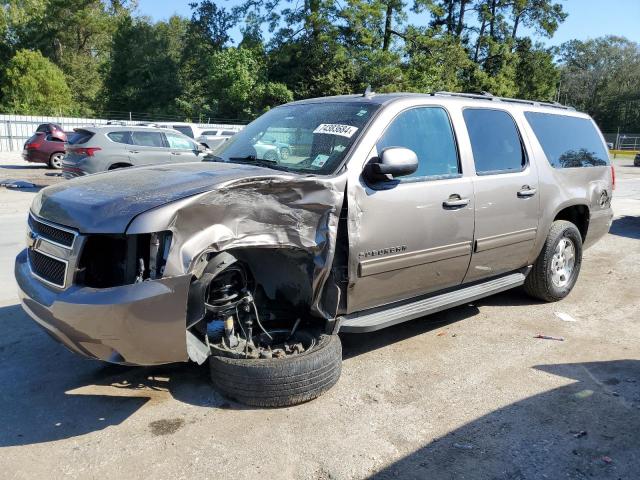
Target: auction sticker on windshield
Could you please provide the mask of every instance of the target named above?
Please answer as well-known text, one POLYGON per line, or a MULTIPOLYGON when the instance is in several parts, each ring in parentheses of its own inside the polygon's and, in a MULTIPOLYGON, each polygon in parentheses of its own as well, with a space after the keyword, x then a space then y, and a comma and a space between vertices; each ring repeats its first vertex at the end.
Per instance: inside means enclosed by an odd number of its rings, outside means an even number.
POLYGON ((359 128, 353 126, 337 124, 321 124, 312 132, 315 134, 329 134, 341 136, 348 138, 351 138, 356 132, 359 128))

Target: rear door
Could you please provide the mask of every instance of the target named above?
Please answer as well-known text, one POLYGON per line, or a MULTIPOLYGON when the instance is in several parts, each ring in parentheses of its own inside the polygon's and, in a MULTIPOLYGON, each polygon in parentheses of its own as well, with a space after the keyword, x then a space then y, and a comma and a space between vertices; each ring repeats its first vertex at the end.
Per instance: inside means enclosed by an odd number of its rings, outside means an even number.
POLYGON ((129 149, 131 161, 133 165, 142 165, 158 163, 169 163, 172 159, 167 145, 165 141, 163 133, 156 131, 135 130, 131 132, 132 144, 129 149))
POLYGON ((476 173, 473 180, 475 195, 475 221, 474 250, 465 282, 486 278, 526 266, 535 241, 539 216, 538 174, 534 162, 529 161, 525 144, 514 118, 505 110, 485 108, 464 108, 463 116, 471 145, 476 173))
POLYGON ((180 162, 195 161, 199 160, 199 152, 197 144, 185 136, 169 132, 165 133, 166 140, 169 146, 170 154, 170 161, 175 162, 180 162))

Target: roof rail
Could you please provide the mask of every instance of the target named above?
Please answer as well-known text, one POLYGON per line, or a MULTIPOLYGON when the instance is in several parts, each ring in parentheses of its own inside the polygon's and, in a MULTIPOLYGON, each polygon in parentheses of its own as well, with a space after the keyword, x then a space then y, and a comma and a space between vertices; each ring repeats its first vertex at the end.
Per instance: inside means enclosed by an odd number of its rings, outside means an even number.
POLYGON ((451 96, 476 99, 492 101, 499 101, 503 102, 525 104, 535 106, 541 106, 561 109, 566 110, 575 110, 574 107, 563 105, 557 102, 550 102, 520 99, 505 97, 501 97, 495 96, 487 92, 475 93, 437 91, 430 94, 432 96, 451 96))

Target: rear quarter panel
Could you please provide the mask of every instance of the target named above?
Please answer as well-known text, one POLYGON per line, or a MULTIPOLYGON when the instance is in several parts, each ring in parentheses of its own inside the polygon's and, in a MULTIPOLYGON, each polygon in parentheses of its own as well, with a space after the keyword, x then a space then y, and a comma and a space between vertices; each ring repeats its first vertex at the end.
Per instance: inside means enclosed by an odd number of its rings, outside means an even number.
MULTIPOLYGON (((527 121, 523 125, 524 132, 529 140, 530 154, 538 166, 539 178, 540 208, 540 221, 535 244, 529 263, 533 263, 539 254, 543 247, 552 224, 559 212, 568 207, 579 205, 584 205, 589 209, 590 218, 584 248, 588 248, 608 232, 613 215, 611 207, 611 201, 613 186, 610 166, 563 168, 554 168, 549 162, 537 138, 527 121)), ((591 118, 584 114, 573 112, 566 112, 566 114, 586 118, 591 118)), ((604 139, 596 125, 597 131, 606 150, 604 139)), ((548 113, 559 114, 565 112, 549 111, 548 113)))

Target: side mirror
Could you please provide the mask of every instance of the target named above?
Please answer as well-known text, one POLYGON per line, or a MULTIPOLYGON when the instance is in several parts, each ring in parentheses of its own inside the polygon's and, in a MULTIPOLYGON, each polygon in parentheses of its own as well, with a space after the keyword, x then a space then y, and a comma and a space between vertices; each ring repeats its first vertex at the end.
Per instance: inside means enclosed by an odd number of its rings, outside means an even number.
POLYGON ((409 149, 402 147, 391 147, 382 151, 379 158, 374 159, 365 166, 364 175, 368 180, 376 182, 393 180, 394 178, 409 175, 415 172, 418 167, 418 159, 416 153, 409 149))

